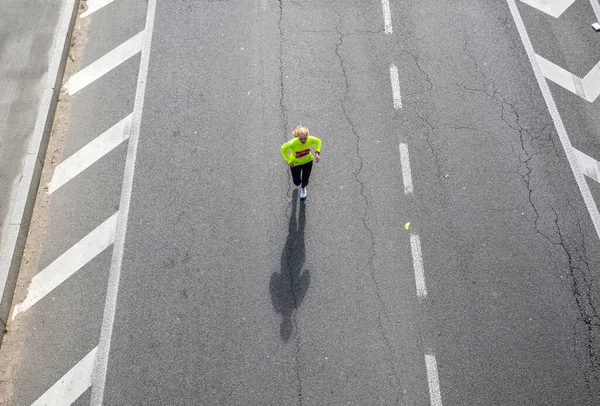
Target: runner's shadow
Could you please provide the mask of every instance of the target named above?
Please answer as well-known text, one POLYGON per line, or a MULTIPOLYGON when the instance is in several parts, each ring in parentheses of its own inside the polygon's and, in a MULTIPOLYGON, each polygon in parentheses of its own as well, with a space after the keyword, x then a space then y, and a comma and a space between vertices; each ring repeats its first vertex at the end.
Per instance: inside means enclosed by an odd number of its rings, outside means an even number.
POLYGON ((298 220, 296 220, 296 213, 298 202, 298 191, 294 190, 292 197, 292 211, 289 222, 288 237, 281 256, 281 272, 272 274, 270 282, 270 290, 272 303, 276 312, 282 315, 283 319, 280 326, 280 335, 284 341, 289 341, 293 328, 292 316, 294 311, 299 308, 307 292, 310 282, 310 270, 301 271, 305 260, 305 248, 304 233, 306 213, 305 201, 300 201, 299 206, 298 220))

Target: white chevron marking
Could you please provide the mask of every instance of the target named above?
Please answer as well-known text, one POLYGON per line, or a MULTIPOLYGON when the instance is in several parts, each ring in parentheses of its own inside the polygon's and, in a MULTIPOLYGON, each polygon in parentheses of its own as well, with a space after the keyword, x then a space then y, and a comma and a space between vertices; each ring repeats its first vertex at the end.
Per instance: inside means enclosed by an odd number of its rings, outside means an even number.
POLYGON ((583 174, 600 183, 600 162, 580 151, 574 148, 574 152, 581 167, 583 174))
POLYGON ((576 0, 522 0, 520 1, 531 6, 556 18, 557 18, 573 4, 576 0))
POLYGON ((582 79, 561 67, 551 62, 539 55, 536 55, 543 74, 546 78, 583 98, 589 102, 594 102, 596 98, 600 95, 600 62, 593 67, 583 79, 582 79))

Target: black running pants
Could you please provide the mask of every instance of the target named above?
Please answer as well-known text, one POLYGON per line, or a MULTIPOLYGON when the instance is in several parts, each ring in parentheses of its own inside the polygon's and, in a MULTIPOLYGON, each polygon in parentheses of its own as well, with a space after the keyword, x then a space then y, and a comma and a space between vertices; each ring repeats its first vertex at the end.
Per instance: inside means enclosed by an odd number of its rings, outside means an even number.
POLYGON ((308 162, 308 163, 296 166, 290 167, 294 184, 297 186, 302 184, 302 187, 306 187, 308 185, 313 163, 313 161, 308 162))

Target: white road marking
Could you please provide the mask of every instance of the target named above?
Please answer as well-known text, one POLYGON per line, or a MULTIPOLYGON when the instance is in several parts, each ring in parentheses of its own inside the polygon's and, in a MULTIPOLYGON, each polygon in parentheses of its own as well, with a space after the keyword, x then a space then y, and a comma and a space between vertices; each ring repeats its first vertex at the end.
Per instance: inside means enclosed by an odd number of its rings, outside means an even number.
POLYGON ((425 282, 425 278, 424 271, 421 248, 421 244, 419 236, 415 234, 411 234, 410 238, 411 242, 411 249, 413 260, 413 265, 415 276, 416 288, 417 296, 422 298, 426 297, 427 293, 425 282))
POLYGON ((88 9, 80 15, 83 18, 87 17, 96 11, 97 11, 103 7, 114 1, 115 0, 88 0, 86 1, 88 9))
POLYGON ((576 0, 521 0, 522 2, 531 6, 556 18, 557 18, 573 4, 576 0))
POLYGON ((550 114, 552 118, 560 140, 585 203, 598 236, 600 237, 600 214, 592 196, 588 185, 581 170, 575 150, 571 143, 555 103, 543 74, 536 55, 517 7, 514 0, 506 0, 520 35, 534 72, 536 78, 550 114))
POLYGON ((18 314, 27 310, 54 289, 112 244, 114 240, 117 218, 117 212, 109 218, 73 246, 40 272, 33 277, 29 286, 25 300, 14 307, 12 319, 14 319, 18 314))
POLYGON ((126 117, 58 165, 55 170, 52 178, 48 185, 48 193, 51 194, 70 180, 79 174, 123 142, 128 139, 131 120, 131 114, 126 117))
POLYGON ((428 381, 430 396, 430 401, 431 406, 442 406, 442 402, 441 397, 439 380, 437 366, 436 357, 432 354, 425 354, 425 358, 428 381))
POLYGON ((390 64, 390 72, 391 82, 393 94, 393 101, 395 109, 401 109, 402 107, 401 95, 400 90, 400 86, 398 68, 394 64, 390 64))
POLYGON ((546 78, 590 102, 594 102, 596 98, 600 95, 600 62, 593 67, 583 79, 582 79, 561 67, 551 62, 539 55, 537 55, 538 62, 543 73, 546 78))
POLYGON ((405 194, 413 194, 413 188, 409 155, 407 144, 401 143, 399 147, 401 164, 402 170, 402 174, 405 194))
POLYGON ((581 167, 584 174, 597 182, 600 182, 600 162, 580 151, 574 148, 577 157, 581 167))
POLYGON ((389 0, 382 0, 382 6, 384 18, 384 22, 385 32, 387 34, 392 34, 393 32, 391 17, 391 12, 390 7, 389 0))
POLYGON ((38 399, 31 406, 69 405, 76 401, 92 384, 92 375, 93 369, 96 359, 97 351, 97 347, 91 351, 38 399))
POLYGON ((596 18, 600 23, 600 7, 599 0, 590 0, 590 2, 596 16, 596 18))
POLYGON ((65 85, 69 95, 73 95, 121 64, 139 52, 141 49, 144 37, 144 30, 131 38, 72 76, 65 85))
POLYGON ((148 0, 145 35, 141 52, 141 59, 136 91, 130 136, 124 174, 120 205, 120 214, 117 226, 107 292, 98 355, 94 372, 91 401, 91 406, 102 406, 106 381, 108 361, 115 317, 119 285, 130 205, 137 152, 144 102, 155 16, 157 0, 148 0))

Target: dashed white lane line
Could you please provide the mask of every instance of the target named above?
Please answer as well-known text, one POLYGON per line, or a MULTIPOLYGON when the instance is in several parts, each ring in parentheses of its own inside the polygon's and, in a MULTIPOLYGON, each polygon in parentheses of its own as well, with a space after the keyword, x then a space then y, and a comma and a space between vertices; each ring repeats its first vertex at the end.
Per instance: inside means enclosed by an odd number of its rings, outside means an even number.
POLYGON ((546 78, 581 97, 589 102, 594 102, 596 98, 600 95, 600 61, 593 67, 583 79, 559 66, 539 55, 536 55, 543 74, 546 78))
POLYGON ((121 270, 124 253, 128 218, 131 200, 138 144, 144 104, 146 84, 147 80, 157 0, 149 0, 148 4, 145 29, 146 35, 143 43, 132 120, 130 137, 124 173, 120 204, 120 211, 112 257, 101 332, 97 361, 94 370, 92 393, 90 406, 102 406, 108 369, 108 361, 115 318, 121 270))
POLYGON ((56 406, 69 405, 76 401, 92 384, 92 375, 97 353, 97 347, 91 351, 58 381, 39 398, 31 406, 56 406))
POLYGON ((52 178, 48 185, 48 193, 51 194, 80 173, 129 138, 129 131, 132 115, 126 117, 58 165, 55 170, 52 178))
POLYGON ((600 182, 600 162, 591 157, 584 153, 574 148, 574 151, 581 166, 584 174, 597 182, 600 182))
POLYGON ((425 282, 425 278, 424 271, 421 248, 421 244, 419 236, 415 234, 411 234, 410 238, 411 244, 411 249, 413 260, 413 265, 415 276, 416 288, 417 296, 422 298, 426 297, 427 293, 425 282))
POLYGON ((576 0, 520 0, 524 3, 527 4, 556 18, 557 18, 573 4, 576 0))
POLYGON ((115 213, 108 219, 87 235, 40 272, 32 278, 31 283, 28 288, 26 299, 14 307, 12 319, 14 319, 18 314, 27 310, 72 275, 112 244, 114 241, 115 232, 118 213, 115 213))
POLYGON ((402 143, 399 146, 400 157, 402 170, 402 174, 404 189, 405 194, 413 194, 413 188, 411 170, 409 156, 408 148, 406 144, 402 143))
POLYGON ((431 406, 442 406, 442 402, 441 397, 439 380, 438 373, 436 358, 433 354, 425 354, 425 359, 428 382, 430 395, 430 401, 431 406))
POLYGON ((402 105, 400 89, 400 85, 398 69, 394 64, 390 64, 390 75, 393 94, 393 103, 395 109, 401 109, 402 105))
POLYGON ((384 18, 384 23, 385 33, 388 34, 392 34, 393 32, 390 7, 389 0, 382 0, 382 7, 384 18))
POLYGON ((136 54, 141 51, 144 35, 144 30, 134 36, 94 62, 73 75, 65 84, 68 94, 72 95, 76 93, 115 68, 136 54))
POLYGON ((83 18, 87 17, 96 11, 113 2, 115 0, 88 0, 86 1, 88 9, 80 15, 83 18))
POLYGON ((540 66, 523 21, 516 5, 515 0, 506 0, 514 20, 535 75, 537 81, 558 134, 560 140, 572 170, 573 174, 593 223, 597 234, 600 238, 600 213, 595 203, 588 185, 580 167, 575 150, 571 143, 551 93, 540 66))

